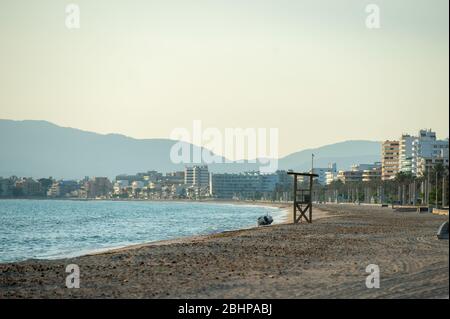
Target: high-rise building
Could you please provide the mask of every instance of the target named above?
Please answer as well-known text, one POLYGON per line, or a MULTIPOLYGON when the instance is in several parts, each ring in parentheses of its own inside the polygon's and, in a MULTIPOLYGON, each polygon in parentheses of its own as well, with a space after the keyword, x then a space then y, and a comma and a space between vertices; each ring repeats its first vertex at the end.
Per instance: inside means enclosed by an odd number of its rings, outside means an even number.
POLYGON ((405 173, 412 173, 413 153, 413 147, 414 141, 418 138, 407 134, 403 134, 400 139, 400 143, 399 164, 399 171, 405 173))
POLYGON ((186 167, 185 169, 184 176, 185 184, 189 186, 199 187, 201 188, 208 187, 209 185, 210 180, 208 166, 204 165, 206 166, 198 166, 186 167))
POLYGON ((399 171, 399 165, 400 145, 400 141, 391 141, 387 140, 382 143, 382 174, 381 178, 384 180, 394 179, 399 171))
POLYGON ((403 134, 399 141, 387 141, 383 143, 382 156, 382 179, 385 180, 395 178, 395 175, 399 172, 411 174, 414 176, 418 176, 422 175, 425 169, 439 163, 445 164, 448 160, 449 140, 436 140, 436 133, 429 129, 422 129, 416 137, 408 134, 403 134))

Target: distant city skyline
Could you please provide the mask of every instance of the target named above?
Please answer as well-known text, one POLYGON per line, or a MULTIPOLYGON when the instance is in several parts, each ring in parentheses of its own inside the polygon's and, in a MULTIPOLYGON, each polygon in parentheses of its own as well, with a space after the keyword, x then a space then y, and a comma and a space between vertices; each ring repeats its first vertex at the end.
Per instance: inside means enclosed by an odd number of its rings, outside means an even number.
POLYGON ((173 129, 179 127, 191 128, 193 120, 202 120, 205 127, 226 128, 279 128, 279 157, 285 156, 296 151, 348 140, 365 140, 380 141, 399 138, 402 133, 416 134, 419 129, 432 128, 440 138, 447 138, 449 129, 448 1, 400 0, 359 1, 353 0, 342 2, 332 0, 314 1, 212 1, 192 2, 179 0, 122 2, 118 1, 72 1, 80 6, 81 29, 68 30, 65 25, 65 3, 53 0, 31 2, 22 0, 5 0, 0 3, 0 87, 0 118, 18 120, 45 120, 59 125, 103 134, 116 133, 136 138, 168 138, 173 129), (381 29, 367 29, 365 25, 365 5, 375 2, 381 9, 381 29))

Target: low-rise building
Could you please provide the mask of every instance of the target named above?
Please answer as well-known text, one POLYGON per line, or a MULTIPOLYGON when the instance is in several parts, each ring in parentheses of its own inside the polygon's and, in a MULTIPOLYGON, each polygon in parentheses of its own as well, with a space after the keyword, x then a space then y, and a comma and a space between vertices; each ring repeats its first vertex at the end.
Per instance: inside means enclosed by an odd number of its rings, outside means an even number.
POLYGON ((119 195, 123 194, 126 189, 129 185, 129 181, 127 180, 116 180, 113 187, 113 193, 117 195, 119 195))
POLYGON ((49 189, 47 193, 48 198, 49 197, 62 197, 69 196, 71 192, 75 191, 80 189, 81 186, 77 181, 73 180, 62 180, 60 181, 55 181, 49 189))
POLYGON ((15 187, 18 195, 25 196, 40 196, 42 195, 42 191, 41 184, 37 181, 32 178, 21 178, 15 182, 15 187))
POLYGON ((181 171, 176 171, 178 172, 172 172, 166 173, 166 174, 163 178, 164 181, 168 183, 174 184, 176 185, 183 184, 185 180, 185 172, 181 171))
POLYGON ((362 171, 375 169, 380 168, 380 170, 382 165, 381 162, 376 162, 372 164, 353 164, 351 168, 352 171, 362 171))
POLYGON ((324 168, 314 168, 308 172, 311 173, 316 174, 319 176, 315 179, 317 180, 319 184, 324 185, 328 184, 327 183, 327 174, 331 173, 332 174, 336 174, 337 172, 337 168, 336 163, 329 163, 328 167, 324 168))
POLYGON ((365 182, 373 182, 381 180, 381 166, 379 166, 371 169, 369 169, 363 170, 362 175, 362 181, 365 182))
MULTIPOLYGON (((275 190, 280 181, 280 174, 279 172, 271 174, 262 174, 256 171, 254 172, 250 172, 231 174, 227 173, 221 174, 211 174, 210 193, 213 197, 227 199, 234 198, 249 199, 258 198, 267 194, 267 196, 275 190)), ((285 171, 283 175, 286 175, 285 171)))
POLYGON ((330 185, 332 183, 337 180, 337 172, 326 172, 325 177, 325 181, 326 185, 330 185))
POLYGON ((418 163, 417 170, 417 175, 420 177, 425 176, 429 170, 431 171, 436 165, 440 164, 447 167, 449 166, 449 153, 448 149, 446 150, 441 150, 441 152, 440 156, 435 156, 427 158, 423 157, 420 158, 418 163))
POLYGON ((13 192, 15 185, 15 184, 17 178, 12 177, 8 178, 4 178, 0 177, 0 197, 8 197, 13 196, 13 192))
POLYGON ((420 168, 423 163, 423 159, 428 159, 433 161, 433 158, 437 158, 438 163, 441 156, 442 152, 448 152, 449 146, 449 142, 448 138, 444 140, 437 140, 435 131, 434 133, 431 129, 429 130, 419 130, 419 136, 414 139, 412 147, 412 154, 411 171, 413 175, 421 175, 420 168))
POLYGON ((113 189, 112 184, 107 177, 94 177, 93 179, 89 180, 86 184, 87 197, 90 198, 105 197, 109 197, 109 196, 113 189))
POLYGON ((132 182, 131 186, 133 191, 134 191, 144 188, 146 186, 144 182, 140 181, 135 181, 133 182, 132 182))
POLYGON ((363 173, 362 171, 352 171, 354 170, 348 171, 344 171, 342 170, 337 173, 337 178, 335 178, 345 184, 346 183, 357 182, 361 182, 363 173))

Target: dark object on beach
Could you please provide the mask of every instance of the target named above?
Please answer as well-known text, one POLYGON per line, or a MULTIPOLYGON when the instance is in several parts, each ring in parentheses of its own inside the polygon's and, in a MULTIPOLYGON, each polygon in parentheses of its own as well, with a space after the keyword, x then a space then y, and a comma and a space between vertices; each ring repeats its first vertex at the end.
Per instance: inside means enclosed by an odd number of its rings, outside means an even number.
POLYGON ((437 234, 438 239, 449 239, 449 223, 450 222, 446 221, 439 227, 437 234))
POLYGON ((269 225, 273 222, 273 218, 269 215, 264 215, 266 216, 260 216, 258 219, 258 225, 261 226, 269 225))

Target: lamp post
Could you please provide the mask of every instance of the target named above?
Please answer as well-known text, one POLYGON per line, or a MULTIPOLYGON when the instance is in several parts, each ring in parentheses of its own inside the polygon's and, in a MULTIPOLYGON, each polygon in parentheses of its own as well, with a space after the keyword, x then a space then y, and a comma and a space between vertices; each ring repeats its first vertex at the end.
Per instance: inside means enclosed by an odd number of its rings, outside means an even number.
POLYGON ((436 188, 435 203, 435 207, 438 208, 438 172, 436 169, 436 188))
POLYGON ((430 204, 429 199, 430 201, 430 195, 429 197, 430 193, 429 189, 430 187, 430 168, 428 168, 427 176, 426 189, 426 198, 427 206, 431 205, 430 204))
POLYGON ((445 207, 445 203, 446 205, 445 200, 445 172, 443 176, 442 192, 442 207, 445 207))

